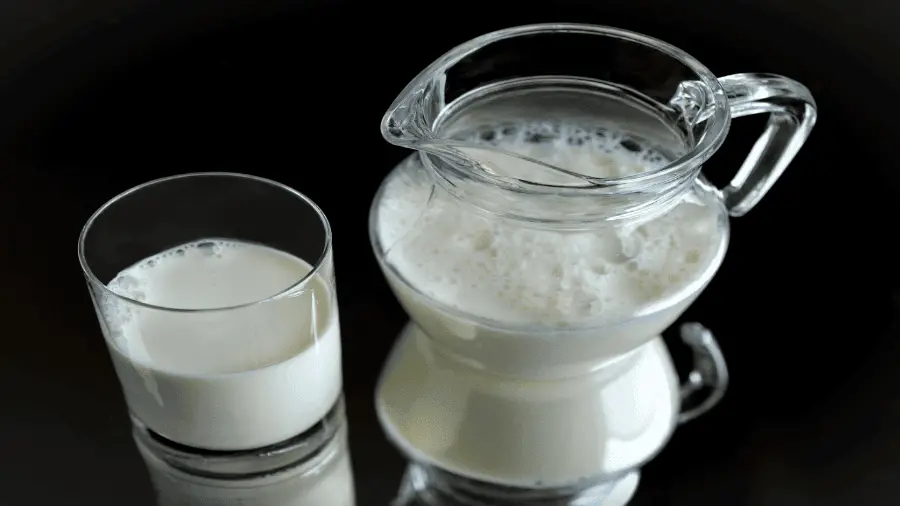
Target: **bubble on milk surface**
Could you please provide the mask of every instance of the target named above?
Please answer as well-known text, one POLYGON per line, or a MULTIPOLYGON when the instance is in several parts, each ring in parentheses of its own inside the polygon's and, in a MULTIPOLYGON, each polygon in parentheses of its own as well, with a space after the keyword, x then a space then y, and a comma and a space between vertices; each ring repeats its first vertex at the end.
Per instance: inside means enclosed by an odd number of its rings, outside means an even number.
POLYGON ((226 248, 240 246, 235 243, 224 240, 203 240, 186 244, 167 250, 142 261, 133 267, 124 270, 108 283, 107 288, 113 293, 104 293, 100 295, 98 303, 100 311, 110 324, 110 332, 120 334, 121 328, 129 323, 132 319, 134 309, 129 306, 134 305, 123 298, 140 303, 147 303, 147 282, 149 275, 141 272, 157 268, 165 262, 174 259, 181 259, 190 254, 199 254, 206 258, 222 258, 222 251, 226 248))
POLYGON ((564 168, 571 168, 559 163, 576 148, 580 148, 586 152, 590 150, 593 155, 602 154, 619 155, 619 162, 625 162, 625 166, 607 163, 603 167, 595 166, 599 170, 592 174, 584 171, 587 176, 610 178, 621 177, 658 169, 669 163, 669 159, 659 150, 645 141, 623 132, 613 127, 597 127, 590 129, 579 126, 552 121, 538 121, 534 122, 514 123, 482 128, 460 138, 476 144, 492 145, 513 152, 530 155, 539 154, 535 158, 546 163, 559 165, 564 168))

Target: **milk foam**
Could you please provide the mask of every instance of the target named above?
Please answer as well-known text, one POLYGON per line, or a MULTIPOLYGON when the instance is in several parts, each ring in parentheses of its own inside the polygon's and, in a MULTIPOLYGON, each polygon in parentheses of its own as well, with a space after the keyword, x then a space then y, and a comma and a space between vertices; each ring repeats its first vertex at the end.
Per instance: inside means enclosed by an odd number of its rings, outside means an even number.
POLYGON ((337 310, 327 268, 290 292, 258 304, 253 303, 285 292, 313 270, 304 260, 271 248, 240 242, 212 239, 185 244, 150 257, 121 272, 107 286, 118 295, 156 307, 144 307, 107 294, 98 300, 115 366, 132 413, 152 430, 179 443, 200 448, 230 450, 254 448, 280 442, 303 432, 319 421, 337 401, 341 388, 339 331, 337 310), (209 311, 171 311, 157 308, 209 311))
MULTIPOLYGON (((572 233, 530 229, 476 213, 438 191, 432 196, 430 178, 391 178, 387 180, 378 211, 378 239, 387 253, 387 260, 414 288, 439 301, 471 315, 504 322, 565 324, 592 317, 612 321, 624 319, 643 307, 661 301, 697 279, 715 256, 720 244, 718 208, 690 195, 666 214, 646 222, 572 233), (431 194, 430 207, 423 211, 431 194)), ((612 129, 586 129, 550 123, 538 123, 484 130, 469 139, 478 143, 518 154, 594 178, 619 178, 660 168, 668 161, 660 152, 612 129)), ((484 150, 468 149, 466 153, 494 174, 558 185, 585 184, 582 180, 484 150)))

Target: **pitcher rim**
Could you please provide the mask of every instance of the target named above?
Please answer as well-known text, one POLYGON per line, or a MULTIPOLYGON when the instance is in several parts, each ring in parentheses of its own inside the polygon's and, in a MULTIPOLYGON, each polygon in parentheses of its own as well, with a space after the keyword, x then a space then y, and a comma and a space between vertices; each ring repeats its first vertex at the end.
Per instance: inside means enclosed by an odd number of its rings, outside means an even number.
MULTIPOLYGON (((703 133, 692 147, 663 166, 649 171, 622 177, 602 178, 604 189, 653 183, 701 165, 713 155, 723 143, 729 129, 731 118, 726 92, 714 74, 696 58, 678 47, 659 39, 634 31, 603 25, 579 23, 542 23, 516 26, 489 32, 454 47, 435 60, 411 80, 394 100, 382 119, 380 128, 383 137, 390 142, 389 123, 396 110, 410 100, 416 90, 428 82, 436 74, 453 66, 467 56, 493 43, 526 35, 564 33, 595 35, 616 38, 639 44, 662 53, 686 66, 706 87, 712 100, 713 113, 704 119, 703 133)), ((581 194, 595 190, 597 186, 569 186, 564 188, 532 182, 527 193, 551 193, 559 195, 561 190, 581 194)), ((497 178, 489 177, 495 185, 506 186, 504 182, 497 178)))

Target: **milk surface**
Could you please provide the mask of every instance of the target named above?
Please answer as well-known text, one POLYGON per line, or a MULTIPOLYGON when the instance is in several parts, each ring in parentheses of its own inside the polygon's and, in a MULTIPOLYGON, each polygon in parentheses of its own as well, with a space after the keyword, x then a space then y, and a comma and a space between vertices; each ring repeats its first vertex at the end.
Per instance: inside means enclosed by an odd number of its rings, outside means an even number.
POLYGON ((319 421, 337 401, 341 390, 341 360, 338 314, 331 282, 330 264, 299 286, 294 286, 313 270, 307 262, 280 251, 254 244, 210 238, 179 246, 138 262, 115 277, 107 286, 115 293, 143 303, 182 311, 143 307, 107 294, 97 302, 111 354, 131 413, 152 430, 175 442, 202 449, 232 450, 256 448, 280 442, 305 431, 319 421), (252 304, 280 294, 269 301, 252 304))
MULTIPOLYGON (((664 214, 615 226, 600 224, 593 230, 565 232, 538 228, 480 213, 445 193, 415 158, 410 158, 389 176, 374 210, 375 239, 382 250, 386 277, 402 305, 422 332, 412 329, 398 342, 378 388, 377 407, 387 433, 408 455, 463 475, 491 482, 523 486, 564 486, 620 472, 651 458, 671 435, 679 407, 678 381, 665 348, 657 338, 696 297, 719 267, 728 240, 726 216, 715 193, 698 186, 664 214)), ((535 123, 484 130, 468 140, 567 169, 577 176, 563 174, 482 149, 465 149, 466 154, 497 175, 557 185, 583 184, 578 174, 595 178, 621 178, 660 168, 668 162, 664 155, 610 128, 584 129, 565 124, 535 123)))
MULTIPOLYGON (((609 323, 629 318, 645 307, 663 300, 699 278, 720 249, 719 208, 692 195, 662 217, 616 227, 599 225, 594 231, 566 233, 536 229, 485 216, 437 191, 431 196, 432 179, 395 177, 388 179, 377 211, 378 239, 387 256, 387 262, 418 292, 469 315, 506 323, 570 324, 588 319, 609 323), (427 199, 431 205, 423 215, 427 199)), ((662 154, 612 130, 588 131, 566 125, 524 124, 485 131, 470 140, 595 178, 621 178, 660 168, 668 162, 662 154)), ((465 149, 466 153, 494 174, 543 183, 570 186, 584 181, 484 149, 465 149)), ((556 205, 548 198, 547 206, 556 205)))

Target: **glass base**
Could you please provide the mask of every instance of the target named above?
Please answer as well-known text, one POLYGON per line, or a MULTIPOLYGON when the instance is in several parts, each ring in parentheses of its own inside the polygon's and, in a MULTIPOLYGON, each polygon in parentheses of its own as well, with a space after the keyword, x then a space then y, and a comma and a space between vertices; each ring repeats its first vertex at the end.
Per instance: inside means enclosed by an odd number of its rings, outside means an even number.
POLYGON ((421 464, 409 464, 397 497, 391 506, 624 506, 631 500, 638 486, 640 471, 633 471, 617 479, 585 486, 578 486, 554 489, 533 489, 503 486, 474 480, 421 464))
POLYGON ((332 441, 345 425, 344 405, 342 397, 318 423, 303 433, 280 443, 252 450, 224 451, 209 450, 189 447, 170 440, 151 430, 132 414, 133 437, 142 454, 148 454, 168 466, 186 474, 216 479, 245 479, 260 475, 266 475, 297 466, 315 459, 332 441))
POLYGON ((306 432, 279 444, 253 450, 224 452, 190 448, 167 440, 152 432, 135 420, 133 435, 139 451, 144 460, 155 491, 157 506, 355 506, 355 496, 343 408, 340 401, 323 420, 306 432))

